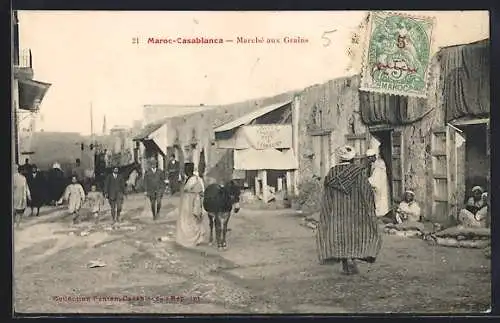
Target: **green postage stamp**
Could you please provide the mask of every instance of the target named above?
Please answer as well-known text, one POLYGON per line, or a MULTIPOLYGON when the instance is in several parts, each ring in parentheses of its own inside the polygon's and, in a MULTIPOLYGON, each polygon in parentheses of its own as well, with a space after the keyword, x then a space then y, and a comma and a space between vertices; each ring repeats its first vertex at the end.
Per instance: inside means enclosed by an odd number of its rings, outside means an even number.
POLYGON ((424 97, 427 93, 427 83, 431 53, 432 32, 435 22, 434 18, 428 17, 419 17, 396 13, 384 12, 371 12, 368 26, 363 59, 362 80, 360 90, 398 95, 424 97))

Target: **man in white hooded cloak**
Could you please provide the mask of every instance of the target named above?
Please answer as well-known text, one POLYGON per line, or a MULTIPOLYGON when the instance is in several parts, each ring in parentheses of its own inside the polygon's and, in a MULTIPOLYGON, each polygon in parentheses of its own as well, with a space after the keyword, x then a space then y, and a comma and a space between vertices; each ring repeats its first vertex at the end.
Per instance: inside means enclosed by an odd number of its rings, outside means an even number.
POLYGON ((389 185, 389 181, 388 179, 386 165, 384 161, 381 157, 379 151, 378 145, 376 149, 367 149, 366 155, 369 160, 372 164, 371 170, 371 174, 369 178, 369 182, 372 187, 374 191, 375 204, 376 208, 376 212, 377 218, 386 215, 389 211, 390 206, 389 185))

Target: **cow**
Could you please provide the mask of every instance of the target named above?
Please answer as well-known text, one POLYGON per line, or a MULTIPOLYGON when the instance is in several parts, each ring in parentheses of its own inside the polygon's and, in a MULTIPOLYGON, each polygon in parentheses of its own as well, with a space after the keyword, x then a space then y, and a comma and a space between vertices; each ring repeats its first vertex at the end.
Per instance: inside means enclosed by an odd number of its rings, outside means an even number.
POLYGON ((214 225, 215 223, 215 228, 217 247, 220 249, 227 249, 226 238, 227 226, 233 209, 235 214, 239 212, 240 208, 239 204, 241 189, 239 185, 233 180, 221 185, 216 183, 209 185, 205 188, 203 202, 203 206, 208 215, 210 230, 209 244, 213 244, 213 233, 214 225))

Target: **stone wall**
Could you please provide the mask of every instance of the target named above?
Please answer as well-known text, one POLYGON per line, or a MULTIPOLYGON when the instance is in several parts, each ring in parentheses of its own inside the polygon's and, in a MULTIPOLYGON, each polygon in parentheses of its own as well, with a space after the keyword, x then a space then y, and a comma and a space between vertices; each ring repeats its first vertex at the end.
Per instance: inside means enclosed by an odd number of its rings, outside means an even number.
MULTIPOLYGON (((299 109, 299 149, 296 153, 299 163, 298 181, 300 191, 300 183, 310 181, 313 177, 314 158, 311 153, 314 138, 311 129, 313 118, 319 126, 315 134, 321 134, 329 138, 329 156, 324 157, 329 168, 336 164, 335 152, 337 148, 347 143, 346 134, 359 135, 368 133, 369 129, 361 122, 359 95, 360 75, 336 79, 298 91, 292 91, 271 97, 215 107, 199 112, 172 118, 167 123, 169 146, 173 146, 177 138, 181 148, 177 154, 187 155, 193 135, 196 143, 194 162, 198 161, 196 157, 203 148, 205 152, 206 164, 206 177, 220 182, 231 178, 233 165, 232 151, 228 149, 220 149, 215 146, 213 129, 264 106, 297 98, 299 109), (321 111, 320 117, 314 116, 312 111, 321 111)), ((412 123, 395 127, 394 131, 401 131, 403 144, 403 161, 404 187, 414 190, 423 212, 429 218, 439 219, 446 215, 432 214, 434 180, 432 167, 431 144, 434 129, 445 127, 443 100, 443 81, 437 55, 431 61, 428 96, 425 109, 414 109, 426 112, 412 123)), ((408 104, 418 104, 417 100, 409 99, 408 104)))
POLYGON ((124 128, 111 131, 108 137, 108 145, 104 147, 106 147, 106 149, 111 150, 114 156, 114 164, 124 165, 129 164, 133 162, 133 157, 135 145, 133 138, 134 133, 133 129, 124 128))
MULTIPOLYGON (((34 132, 32 139, 32 148, 35 153, 33 155, 29 156, 30 162, 36 164, 39 169, 44 170, 50 169, 55 162, 59 162, 65 171, 69 171, 73 166, 77 158, 81 159, 82 165, 87 168, 92 167, 93 163, 93 153, 89 148, 90 140, 86 137, 82 136, 78 133, 44 132, 34 132), (84 151, 81 150, 81 143, 84 143, 84 151)), ((24 157, 20 162, 24 164, 24 157)))
POLYGON ((336 164, 335 150, 346 143, 345 135, 351 132, 349 130, 351 124, 354 129, 354 134, 359 134, 366 133, 367 130, 361 121, 359 113, 359 96, 358 91, 360 80, 359 76, 351 76, 353 77, 338 78, 321 85, 317 85, 307 88, 298 94, 300 99, 299 138, 299 145, 300 149, 297 153, 299 160, 299 171, 300 181, 310 179, 313 175, 313 158, 318 158, 318 156, 310 157, 313 143, 313 137, 308 129, 313 117, 312 112, 314 108, 322 112, 319 119, 321 125, 318 130, 331 131, 329 135, 330 145, 330 156, 326 156, 330 167, 336 164))
POLYGON ((197 165, 200 150, 204 148, 207 166, 205 176, 220 181, 231 179, 233 165, 232 150, 216 148, 214 128, 236 119, 264 106, 293 100, 294 96, 298 95, 300 104, 299 117, 299 147, 301 147, 297 153, 299 161, 299 180, 312 178, 312 162, 307 153, 307 149, 312 146, 312 137, 308 131, 308 125, 313 107, 319 107, 322 111, 322 122, 323 128, 331 130, 330 141, 332 155, 328 157, 335 164, 333 152, 340 146, 346 143, 345 136, 349 131, 351 119, 355 133, 362 133, 367 132, 359 117, 359 102, 358 89, 360 80, 358 76, 336 79, 320 85, 316 85, 299 91, 292 91, 271 97, 252 100, 215 107, 207 110, 171 118, 167 122, 167 130, 168 146, 173 147, 177 139, 181 150, 175 149, 177 157, 181 162, 185 162, 190 154, 188 151, 194 134, 197 143, 197 147, 194 152, 194 161, 197 165))
MULTIPOLYGON (((293 91, 271 97, 209 108, 205 110, 171 118, 167 122, 167 132, 168 144, 182 163, 189 159, 197 164, 200 151, 204 148, 206 163, 205 177, 218 181, 224 181, 231 178, 233 166, 232 150, 217 148, 213 129, 262 107, 267 105, 291 100, 297 95, 299 107, 299 149, 296 153, 299 163, 298 181, 300 191, 301 184, 313 179, 314 158, 320 158, 317 156, 311 157, 314 136, 310 126, 315 118, 318 131, 329 138, 329 156, 324 157, 328 168, 336 164, 335 150, 346 143, 346 134, 359 135, 369 133, 368 129, 361 120, 359 108, 359 93, 360 75, 355 75, 336 79, 298 91, 293 91), (197 143, 190 159, 190 143, 197 143), (319 117, 313 115, 313 110, 322 112, 319 117), (172 149, 175 143, 179 144, 180 149, 172 149)), ((438 63, 435 58, 431 66, 431 73, 428 106, 432 111, 413 124, 396 127, 395 130, 402 130, 404 161, 403 159, 404 186, 415 190, 417 201, 422 201, 426 214, 432 210, 433 187, 430 149, 433 128, 444 125, 444 114, 442 104, 442 94, 438 63)))
POLYGON ((205 177, 218 181, 225 181, 231 178, 233 166, 233 157, 231 149, 221 149, 216 147, 215 140, 214 128, 236 119, 264 106, 293 99, 294 92, 289 92, 272 97, 245 101, 243 102, 219 106, 202 111, 171 118, 167 122, 167 130, 168 146, 173 147, 177 138, 182 150, 176 149, 175 151, 178 159, 182 162, 186 160, 189 153, 186 148, 191 144, 193 135, 197 144, 194 154, 194 162, 198 165, 198 158, 202 148, 205 152, 206 166, 205 177), (184 159, 181 155, 185 155, 184 159))

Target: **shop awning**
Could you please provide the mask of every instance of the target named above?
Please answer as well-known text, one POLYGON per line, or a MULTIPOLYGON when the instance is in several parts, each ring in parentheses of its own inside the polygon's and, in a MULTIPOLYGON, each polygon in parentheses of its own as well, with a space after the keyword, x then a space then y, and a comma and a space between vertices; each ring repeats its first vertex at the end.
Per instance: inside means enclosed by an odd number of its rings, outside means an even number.
POLYGON ((401 96, 370 92, 363 91, 359 91, 361 116, 363 123, 369 126, 382 124, 387 125, 399 125, 411 123, 414 120, 425 114, 428 108, 426 99, 424 98, 401 96))
POLYGON ((140 141, 150 139, 149 136, 156 131, 161 128, 164 124, 165 123, 152 123, 154 124, 149 124, 144 127, 138 134, 133 137, 133 140, 136 141, 140 141))
MULTIPOLYGON (((444 83, 443 98, 447 122, 463 117, 487 117, 490 112, 490 65, 489 40, 483 40, 478 42, 442 48, 437 55, 440 63, 441 75, 444 83)), ((429 107, 425 98, 418 98, 359 91, 361 116, 364 123, 370 126, 379 124, 396 125, 408 124, 417 120, 429 111, 429 107)))
POLYGON ((133 138, 134 141, 142 141, 146 147, 151 147, 151 145, 147 145, 146 142, 150 141, 154 142, 159 150, 165 155, 167 154, 167 125, 164 121, 151 124, 147 125, 135 136, 133 138))
POLYGON ((271 112, 291 103, 291 100, 283 102, 274 104, 260 108, 242 117, 227 123, 216 128, 214 130, 215 133, 227 131, 232 130, 243 125, 245 125, 256 119, 265 115, 271 112))
POLYGON ((20 79, 18 85, 19 83, 19 108, 23 110, 36 111, 38 108, 38 104, 42 101, 44 97, 51 85, 52 84, 33 80, 24 79, 20 79))
POLYGON ((260 150, 249 148, 248 149, 234 150, 234 170, 289 170, 298 168, 298 164, 293 149, 280 150, 274 149, 268 149, 260 150))
POLYGON ((487 117, 490 113, 490 53, 489 38, 475 43, 446 47, 440 50, 439 54, 439 59, 444 82, 444 89, 443 98, 447 122, 463 117, 487 117))

